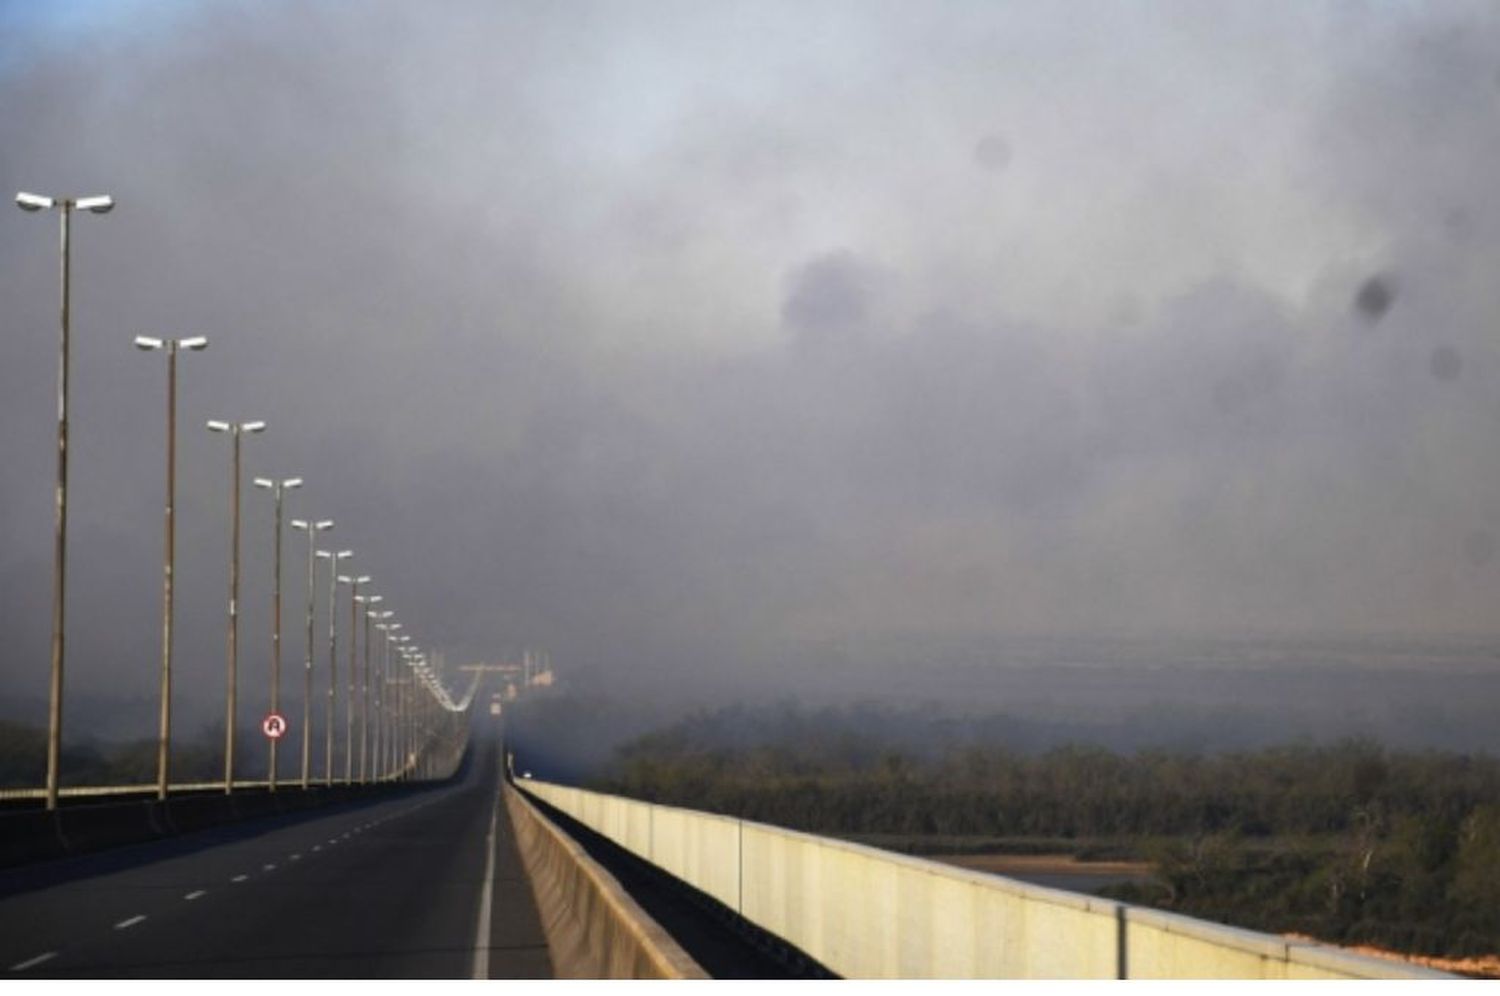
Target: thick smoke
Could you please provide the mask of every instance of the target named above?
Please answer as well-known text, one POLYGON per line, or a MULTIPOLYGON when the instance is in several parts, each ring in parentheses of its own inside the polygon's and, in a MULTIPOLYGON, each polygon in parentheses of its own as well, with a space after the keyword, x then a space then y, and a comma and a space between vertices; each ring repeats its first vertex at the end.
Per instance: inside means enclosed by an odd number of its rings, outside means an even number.
MULTIPOLYGON (((0 175, 12 189, 115 194, 115 214, 76 221, 70 687, 149 698, 157 657, 163 369, 128 347, 132 334, 210 336, 209 352, 182 360, 178 614, 181 695, 210 715, 222 681, 228 451, 202 419, 266 417, 271 430, 246 444, 247 475, 306 476, 292 514, 327 517, 417 638, 459 662, 539 644, 583 681, 620 688, 664 679, 704 687, 788 689, 823 667, 857 683, 856 643, 899 668, 906 640, 953 640, 970 649, 1019 635, 1472 634, 1493 628, 1500 459, 1495 439, 1500 192, 1490 169, 1500 151, 1500 18, 1485 4, 1404 10, 1333 2, 1205 11, 1193 4, 1059 10, 1051 4, 616 5, 244 3, 14 17, 0 56, 0 175)), ((44 216, 1 214, 0 515, 1 692, 31 719, 45 692, 57 238, 44 216)), ((269 651, 269 501, 246 490, 242 688, 260 688, 269 651)), ((301 536, 287 536, 287 673, 301 656, 301 536)))

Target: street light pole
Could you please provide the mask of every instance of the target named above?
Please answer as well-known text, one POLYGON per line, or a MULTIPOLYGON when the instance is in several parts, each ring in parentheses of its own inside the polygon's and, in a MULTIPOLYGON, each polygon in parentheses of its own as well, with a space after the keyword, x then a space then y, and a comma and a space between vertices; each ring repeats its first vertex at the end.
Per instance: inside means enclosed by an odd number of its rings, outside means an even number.
MULTIPOLYGON (((283 507, 284 491, 301 487, 302 478, 289 478, 278 481, 264 478, 254 478, 254 486, 272 491, 274 498, 274 559, 272 649, 270 680, 270 713, 279 713, 279 689, 281 654, 281 610, 282 606, 281 587, 281 570, 283 507)), ((269 760, 268 773, 269 791, 274 792, 277 786, 278 757, 277 750, 279 739, 273 737, 269 739, 269 760)))
MULTIPOLYGON (((402 677, 395 680, 396 688, 396 705, 393 729, 393 744, 394 750, 393 769, 398 779, 405 779, 407 752, 407 714, 408 698, 404 679, 406 674, 399 666, 395 671, 402 677)), ((410 635, 404 633, 396 638, 398 645, 398 651, 403 663, 408 663, 410 659, 411 649, 406 645, 412 641, 410 635)))
POLYGON ((320 550, 315 553, 318 558, 328 559, 330 568, 329 629, 329 661, 330 671, 325 720, 325 785, 333 785, 333 767, 334 719, 336 702, 337 670, 336 638, 337 576, 338 561, 353 555, 353 551, 345 550, 336 552, 320 550))
POLYGON ((350 585, 352 594, 351 603, 351 621, 348 687, 349 691, 346 710, 346 731, 345 784, 352 784, 353 768, 353 743, 355 688, 355 676, 357 665, 358 619, 359 587, 373 580, 367 575, 359 576, 339 576, 337 581, 350 585))
POLYGON ((355 596, 355 601, 361 605, 367 606, 363 612, 364 632, 363 669, 361 681, 360 747, 359 780, 363 785, 367 780, 369 753, 370 664, 371 616, 374 610, 368 607, 383 601, 383 596, 355 596))
POLYGON ((375 683, 375 724, 371 754, 372 775, 377 782, 383 779, 385 770, 384 759, 386 718, 385 711, 386 707, 385 684, 388 667, 390 635, 389 620, 395 614, 390 610, 371 612, 371 617, 379 620, 374 627, 382 633, 381 661, 378 679, 375 683))
POLYGON ((304 663, 301 772, 301 786, 305 791, 309 786, 310 762, 310 713, 314 648, 315 547, 316 533, 334 527, 334 520, 317 521, 294 519, 291 523, 294 529, 305 531, 308 537, 306 592, 306 648, 304 663))
POLYGON ((60 217, 60 316, 59 371, 57 385, 57 469, 54 510, 54 571, 53 575, 46 786, 46 809, 57 809, 60 765, 65 634, 69 371, 70 367, 70 224, 72 212, 77 209, 103 215, 114 208, 112 197, 56 198, 21 192, 16 195, 17 206, 28 213, 57 207, 60 217))
POLYGON ((226 721, 224 766, 225 774, 225 794, 231 794, 233 786, 234 740, 236 729, 237 687, 238 588, 239 578, 240 536, 241 444, 244 435, 262 432, 267 424, 262 421, 231 422, 209 421, 206 426, 210 431, 230 434, 232 441, 232 494, 230 586, 228 610, 226 721))
POLYGON ((160 677, 159 725, 157 752, 157 798, 162 801, 167 797, 170 771, 171 698, 174 620, 175 502, 177 354, 183 348, 199 352, 208 346, 207 338, 164 339, 138 336, 133 339, 136 347, 145 351, 163 350, 167 355, 168 377, 166 438, 166 482, 163 577, 162 663, 160 677))
POLYGON ((407 661, 411 682, 407 688, 406 751, 405 763, 409 766, 409 778, 415 781, 419 772, 419 754, 418 731, 420 700, 417 693, 417 683, 419 679, 418 666, 425 661, 424 655, 415 651, 407 661))

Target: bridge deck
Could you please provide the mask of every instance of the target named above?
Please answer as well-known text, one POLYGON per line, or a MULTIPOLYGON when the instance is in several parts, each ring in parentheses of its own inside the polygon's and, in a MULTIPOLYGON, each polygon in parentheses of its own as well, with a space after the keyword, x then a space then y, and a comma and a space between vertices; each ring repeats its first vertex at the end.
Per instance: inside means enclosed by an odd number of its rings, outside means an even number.
POLYGON ((214 978, 332 977, 339 978, 471 978, 477 961, 495 978, 546 978, 551 967, 529 884, 524 876, 503 805, 494 824, 493 858, 488 853, 499 769, 494 745, 479 745, 478 761, 456 785, 390 800, 247 825, 0 873, 0 971, 11 977, 214 978), (487 932, 478 932, 486 871, 493 882, 487 932))

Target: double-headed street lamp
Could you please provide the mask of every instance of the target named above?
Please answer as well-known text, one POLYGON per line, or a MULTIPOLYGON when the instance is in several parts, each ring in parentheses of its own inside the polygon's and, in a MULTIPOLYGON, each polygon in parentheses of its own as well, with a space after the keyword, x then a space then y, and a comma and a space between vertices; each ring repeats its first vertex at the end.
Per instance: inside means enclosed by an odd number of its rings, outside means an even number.
POLYGON ((377 782, 386 776, 386 678, 386 673, 390 668, 390 618, 397 613, 387 609, 369 613, 381 635, 380 670, 372 683, 375 687, 375 731, 371 739, 371 776, 377 782))
POLYGON ((374 779, 378 781, 384 777, 384 756, 386 716, 385 682, 389 666, 390 620, 395 613, 389 609, 381 611, 373 611, 369 613, 370 618, 377 620, 374 624, 375 628, 382 633, 382 655, 378 679, 375 683, 375 725, 372 748, 372 772, 374 779))
POLYGON ((352 550, 333 551, 317 550, 316 557, 329 560, 330 571, 329 626, 329 665, 330 671, 325 721, 325 784, 333 785, 333 765, 334 719, 336 700, 337 672, 336 638, 337 574, 338 561, 353 556, 352 550))
POLYGON ((351 576, 340 575, 337 579, 339 583, 350 584, 352 594, 351 605, 351 622, 349 664, 349 691, 346 709, 346 733, 345 784, 352 784, 353 770, 353 749, 355 678, 357 661, 359 590, 361 585, 369 583, 372 579, 369 575, 351 576))
POLYGON ((310 757, 310 702, 312 694, 312 675, 314 648, 315 545, 317 532, 333 528, 334 520, 315 521, 295 519, 291 522, 292 528, 307 532, 308 542, 306 592, 306 650, 304 660, 304 683, 302 733, 301 785, 304 790, 309 787, 310 757))
POLYGON ((46 786, 46 808, 52 810, 57 808, 59 778, 65 638, 66 558, 68 456, 68 411, 70 355, 70 221, 74 209, 103 215, 114 208, 112 197, 56 198, 22 192, 16 195, 17 206, 28 212, 57 208, 60 214, 61 291, 59 369, 57 385, 57 470, 54 512, 54 562, 46 786))
MULTIPOLYGON (((395 712, 392 735, 393 759, 393 769, 398 777, 403 777, 405 772, 407 740, 406 732, 408 696, 407 691, 408 683, 403 673, 400 678, 393 679, 392 683, 396 688, 395 712)), ((393 638, 397 645, 397 650, 403 661, 409 661, 412 650, 408 645, 412 640, 410 634, 404 633, 393 638)), ((396 671, 401 674, 399 667, 396 671)))
POLYGON ((395 757, 398 730, 399 696, 392 692, 391 652, 393 643, 398 656, 403 650, 403 642, 410 638, 397 632, 404 628, 402 624, 398 622, 386 624, 386 642, 384 658, 384 683, 386 710, 386 721, 384 737, 384 748, 386 775, 390 776, 396 769, 395 757))
POLYGON ((159 728, 157 758, 157 799, 165 799, 168 791, 170 764, 171 694, 173 646, 174 571, 175 563, 175 499, 177 356, 180 349, 200 351, 207 347, 208 340, 201 336, 177 339, 136 336, 133 345, 144 351, 163 351, 167 359, 168 379, 166 437, 166 482, 163 577, 162 661, 160 679, 159 728))
POLYGON ((267 424, 263 421, 227 422, 212 420, 205 423, 210 431, 228 434, 232 440, 232 490, 230 591, 228 609, 226 718, 224 771, 226 795, 233 792, 234 739, 236 730, 238 603, 240 540, 241 442, 243 435, 262 432, 267 424))
POLYGON ((411 729, 410 738, 413 764, 412 773, 414 778, 424 773, 425 761, 423 748, 425 739, 422 735, 425 731, 425 712, 426 700, 417 692, 418 682, 425 688, 429 679, 428 660, 426 654, 415 654, 410 662, 414 681, 409 721, 411 729))
MULTIPOLYGON (((281 569, 283 502, 284 491, 301 487, 303 482, 301 478, 290 478, 279 480, 255 477, 254 485, 259 488, 270 490, 274 497, 274 572, 273 595, 272 651, 270 681, 270 713, 279 713, 279 688, 281 653, 281 569)), ((279 738, 269 737, 269 790, 275 792, 277 784, 277 748, 279 738)))
POLYGON ((354 599, 356 603, 367 606, 363 614, 364 620, 364 642, 363 671, 361 681, 360 750, 359 779, 362 784, 367 780, 369 753, 370 669, 371 617, 374 610, 368 607, 384 601, 381 595, 365 596, 355 595, 354 599))

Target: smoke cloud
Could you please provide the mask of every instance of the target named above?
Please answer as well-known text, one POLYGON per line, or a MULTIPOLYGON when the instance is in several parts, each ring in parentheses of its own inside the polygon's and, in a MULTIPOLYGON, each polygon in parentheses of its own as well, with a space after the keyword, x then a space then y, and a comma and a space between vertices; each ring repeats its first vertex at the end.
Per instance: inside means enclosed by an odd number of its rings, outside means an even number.
MULTIPOLYGON (((623 688, 644 680, 791 689, 853 640, 899 662, 907 640, 942 637, 975 646, 1020 636, 1279 634, 1470 636, 1490 631, 1500 590, 1495 320, 1500 313, 1500 12, 1479 2, 1409 8, 1351 2, 1202 5, 787 4, 273 3, 119 5, 106 15, 78 2, 0 12, 0 175, 11 190, 115 195, 115 214, 76 219, 69 688, 150 698, 158 657, 164 387, 162 361, 130 349, 131 335, 208 335, 210 350, 181 360, 178 687, 207 716, 222 686, 229 454, 202 420, 266 418, 270 430, 245 444, 247 475, 306 477, 290 514, 338 520, 333 536, 421 642, 464 662, 540 645, 583 681, 623 688)), ((36 719, 46 691, 57 234, 43 215, 0 214, 0 620, 0 694, 36 719)), ((261 688, 270 646, 270 501, 245 491, 241 689, 261 688)), ((287 533, 286 674, 301 660, 304 546, 287 533)))

